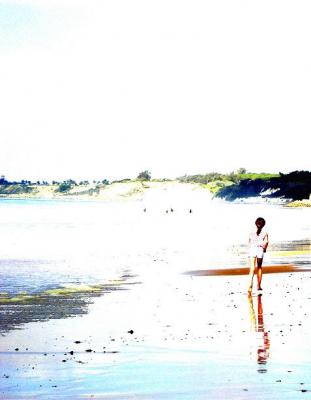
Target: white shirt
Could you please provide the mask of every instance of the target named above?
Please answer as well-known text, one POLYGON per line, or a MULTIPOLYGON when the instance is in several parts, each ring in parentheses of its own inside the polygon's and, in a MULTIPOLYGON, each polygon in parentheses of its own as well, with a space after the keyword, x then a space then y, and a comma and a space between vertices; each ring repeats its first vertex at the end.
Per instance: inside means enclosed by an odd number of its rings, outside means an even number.
POLYGON ((264 230, 261 231, 259 235, 257 235, 257 230, 253 232, 252 232, 249 237, 249 243, 251 247, 263 247, 264 245, 264 240, 267 234, 268 233, 264 230))

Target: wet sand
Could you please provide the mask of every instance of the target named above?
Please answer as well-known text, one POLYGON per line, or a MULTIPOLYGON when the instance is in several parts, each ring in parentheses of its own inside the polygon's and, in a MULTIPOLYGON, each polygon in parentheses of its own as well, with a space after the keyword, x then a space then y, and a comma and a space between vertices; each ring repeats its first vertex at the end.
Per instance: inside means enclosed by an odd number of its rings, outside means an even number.
POLYGON ((311 276, 309 272, 294 273, 288 272, 266 274, 263 278, 264 294, 258 297, 255 291, 250 298, 246 293, 247 277, 231 274, 203 277, 199 276, 162 273, 155 268, 139 281, 134 277, 123 283, 123 290, 114 290, 93 299, 87 314, 69 318, 29 323, 18 330, 13 330, 1 337, 1 398, 8 399, 223 399, 300 399, 309 398, 311 391, 311 377, 309 335, 311 326, 310 311, 311 300, 309 287, 311 276))
MULTIPOLYGON (((212 269, 189 271, 184 274, 196 276, 226 276, 241 275, 245 275, 249 274, 249 268, 245 267, 236 267, 232 268, 212 269)), ((311 267, 304 267, 298 266, 291 264, 282 264, 280 265, 263 265, 262 269, 264 274, 277 273, 303 272, 311 272, 311 267)))

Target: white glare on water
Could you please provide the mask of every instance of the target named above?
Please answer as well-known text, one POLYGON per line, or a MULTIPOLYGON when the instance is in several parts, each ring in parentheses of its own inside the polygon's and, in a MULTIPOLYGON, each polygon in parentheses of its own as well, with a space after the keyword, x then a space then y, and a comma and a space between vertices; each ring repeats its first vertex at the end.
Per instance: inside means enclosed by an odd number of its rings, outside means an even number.
POLYGON ((228 262, 228 255, 241 251, 247 244, 248 234, 254 227, 254 221, 259 215, 267 220, 266 228, 269 233, 271 244, 285 241, 309 239, 310 235, 310 209, 289 209, 279 205, 263 204, 234 204, 211 198, 208 192, 204 198, 194 192, 192 197, 184 193, 179 193, 179 197, 173 198, 168 196, 150 200, 114 203, 101 202, 57 201, 25 201, 19 200, 1 201, 0 206, 0 237, 1 241, 0 258, 8 260, 38 260, 51 262, 55 270, 61 261, 61 267, 66 273, 93 274, 103 276, 126 270, 141 271, 156 259, 167 263, 166 269, 182 272, 189 269, 213 267, 213 263, 221 267, 221 262, 228 262))

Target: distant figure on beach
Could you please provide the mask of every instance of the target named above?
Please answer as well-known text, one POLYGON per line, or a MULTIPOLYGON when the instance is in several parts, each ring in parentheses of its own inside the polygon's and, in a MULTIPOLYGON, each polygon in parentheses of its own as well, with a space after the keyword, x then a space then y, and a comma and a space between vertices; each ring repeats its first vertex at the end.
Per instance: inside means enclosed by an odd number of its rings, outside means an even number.
POLYGON ((189 209, 189 213, 192 213, 192 209, 189 209))
POLYGON ((250 233, 249 240, 249 261, 250 265, 249 280, 249 286, 248 293, 252 292, 253 282, 253 278, 256 270, 257 274, 257 290, 262 290, 261 284, 262 278, 262 265, 264 253, 266 252, 268 245, 268 233, 263 229, 265 225, 265 220, 260 217, 255 220, 256 230, 250 233))

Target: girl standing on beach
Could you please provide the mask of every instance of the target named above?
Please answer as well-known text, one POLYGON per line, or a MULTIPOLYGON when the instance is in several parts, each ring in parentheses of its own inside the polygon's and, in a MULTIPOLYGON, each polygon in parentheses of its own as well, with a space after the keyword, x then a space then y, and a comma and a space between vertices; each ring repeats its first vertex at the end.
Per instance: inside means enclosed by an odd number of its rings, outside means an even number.
POLYGON ((250 264, 249 281, 249 286, 248 293, 252 292, 253 282, 253 278, 257 268, 257 290, 262 290, 261 286, 262 274, 262 268, 263 256, 268 246, 268 234, 263 228, 265 225, 265 220, 260 217, 256 219, 255 224, 257 229, 250 234, 249 239, 249 260, 250 264))

